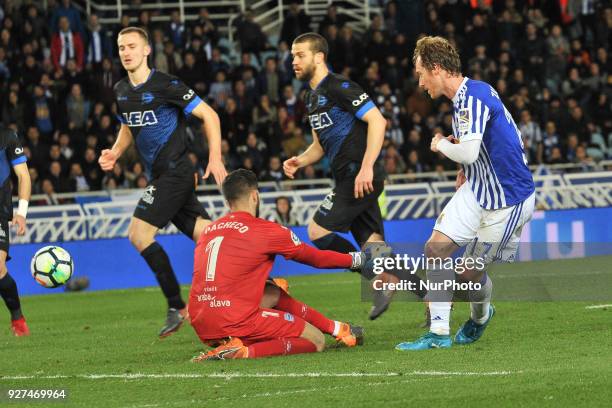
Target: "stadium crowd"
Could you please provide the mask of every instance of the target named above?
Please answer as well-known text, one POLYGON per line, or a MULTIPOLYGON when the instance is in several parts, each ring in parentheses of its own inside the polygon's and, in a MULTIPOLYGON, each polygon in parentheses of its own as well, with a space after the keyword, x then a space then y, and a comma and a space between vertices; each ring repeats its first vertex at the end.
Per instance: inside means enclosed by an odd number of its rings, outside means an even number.
MULTIPOLYGON (((118 126, 112 86, 125 74, 117 58, 116 33, 126 26, 137 25, 148 29, 153 53, 149 60, 156 69, 178 76, 209 102, 221 117, 223 156, 228 170, 242 167, 254 170, 263 181, 282 180, 282 160, 303 151, 312 140, 301 95, 304 86, 295 80, 291 66, 290 42, 301 33, 317 29, 329 41, 331 68, 359 83, 374 98, 387 120, 386 139, 382 154, 388 174, 455 169, 455 164, 429 152, 429 142, 435 131, 451 135, 452 107, 450 100, 433 101, 418 88, 410 57, 419 33, 445 36, 460 48, 464 74, 493 84, 521 131, 530 163, 580 163, 587 167, 604 158, 612 158, 612 117, 611 113, 612 57, 609 53, 612 30, 612 8, 607 1, 579 0, 509 0, 497 2, 469 0, 439 0, 420 2, 383 2, 383 15, 373 15, 369 28, 361 35, 353 31, 335 5, 329 7, 326 17, 316 26, 295 1, 288 7, 276 46, 264 33, 248 11, 236 21, 236 35, 241 53, 234 64, 228 47, 206 9, 201 10, 198 19, 183 23, 177 10, 171 13, 170 22, 154 23, 148 10, 123 15, 119 26, 111 28, 101 26, 98 15, 83 16, 68 0, 49 0, 45 10, 37 2, 5 0, 0 9, 0 121, 20 133, 28 156, 34 194, 134 187, 145 187, 148 179, 134 150, 125 156, 112 172, 104 175, 96 161, 101 150, 113 144, 118 126)), ((202 174, 206 164, 206 146, 199 127, 190 128, 192 159, 202 174)), ((329 176, 329 163, 324 161, 299 173, 302 178, 329 176)))

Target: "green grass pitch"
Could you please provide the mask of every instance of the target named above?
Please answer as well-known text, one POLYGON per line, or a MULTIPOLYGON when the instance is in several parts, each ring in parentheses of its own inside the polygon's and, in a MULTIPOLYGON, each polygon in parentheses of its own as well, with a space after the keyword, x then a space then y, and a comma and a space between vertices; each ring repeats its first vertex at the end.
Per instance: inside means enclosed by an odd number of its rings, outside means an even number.
MULTIPOLYGON (((392 350, 398 342, 415 338, 422 333, 423 305, 413 302, 397 302, 376 322, 367 321, 369 303, 360 301, 360 284, 357 274, 339 273, 289 278, 292 295, 333 318, 361 324, 366 328, 366 345, 355 349, 331 348, 322 353, 265 359, 194 364, 189 359, 203 349, 191 328, 186 326, 178 333, 164 340, 158 340, 156 334, 165 315, 164 303, 158 288, 24 297, 22 302, 32 333, 29 338, 13 338, 4 324, 0 336, 0 407, 119 407, 142 408, 169 407, 309 407, 502 406, 609 406, 612 396, 612 307, 590 308, 585 307, 609 302, 496 302, 497 314, 481 340, 468 347, 455 346, 448 350, 403 353, 392 350), (7 389, 68 389, 68 396, 65 402, 7 402, 7 389)), ((609 291, 611 287, 610 268, 612 256, 585 259, 503 265, 501 273, 536 274, 546 270, 574 275, 575 285, 595 277, 609 291), (599 274, 581 276, 580 270, 599 274)), ((468 304, 457 304, 453 313, 452 331, 468 317, 468 304)))

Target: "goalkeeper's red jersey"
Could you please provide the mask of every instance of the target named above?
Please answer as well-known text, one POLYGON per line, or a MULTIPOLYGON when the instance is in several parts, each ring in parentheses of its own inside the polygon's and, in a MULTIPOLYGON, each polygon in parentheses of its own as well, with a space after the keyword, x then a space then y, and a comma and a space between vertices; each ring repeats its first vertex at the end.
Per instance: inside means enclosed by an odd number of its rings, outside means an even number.
POLYGON ((301 242, 292 231, 276 223, 257 218, 246 212, 233 212, 208 225, 200 237, 195 250, 193 278, 189 301, 189 311, 191 322, 200 338, 204 340, 230 336, 239 336, 249 332, 251 319, 257 314, 264 291, 265 283, 273 266, 276 254, 320 268, 350 268, 352 263, 352 255, 318 250, 301 242))

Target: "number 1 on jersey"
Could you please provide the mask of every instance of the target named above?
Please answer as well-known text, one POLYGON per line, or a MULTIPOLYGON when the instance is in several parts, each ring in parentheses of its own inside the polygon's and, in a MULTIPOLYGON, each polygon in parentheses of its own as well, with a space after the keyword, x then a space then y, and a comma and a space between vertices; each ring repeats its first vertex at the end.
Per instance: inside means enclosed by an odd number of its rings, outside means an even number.
POLYGON ((208 255, 206 281, 214 281, 216 272, 217 260, 221 244, 224 238, 223 236, 218 236, 211 240, 207 245, 205 250, 208 255))

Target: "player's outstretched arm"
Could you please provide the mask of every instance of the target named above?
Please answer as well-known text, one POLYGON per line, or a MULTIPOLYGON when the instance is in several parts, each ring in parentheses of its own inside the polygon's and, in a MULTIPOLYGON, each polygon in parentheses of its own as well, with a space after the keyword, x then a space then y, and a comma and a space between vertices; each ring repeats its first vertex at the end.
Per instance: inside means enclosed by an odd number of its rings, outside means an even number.
POLYGON ((318 162, 324 155, 324 151, 318 139, 317 133, 313 129, 313 141, 312 143, 305 152, 298 156, 294 156, 286 160, 283 164, 283 169, 286 176, 291 179, 295 179, 295 174, 299 169, 318 162))
POLYGON ((374 191, 373 182, 373 167, 379 155, 383 144, 386 125, 386 121, 377 107, 370 108, 363 116, 362 120, 368 124, 367 137, 367 145, 362 162, 361 168, 355 180, 354 190, 355 198, 361 198, 374 191))
POLYGON ((26 231, 26 220, 28 205, 31 195, 31 181, 27 164, 24 162, 14 166, 14 170, 18 180, 18 192, 19 200, 18 209, 14 215, 12 223, 17 226, 17 235, 24 235, 26 231))
POLYGON ((122 124, 118 133, 117 140, 111 149, 104 149, 101 153, 100 157, 98 161, 103 171, 111 171, 118 159, 131 144, 133 139, 132 133, 127 124, 122 124))
POLYGON ((203 121, 203 130, 208 140, 209 154, 209 161, 203 178, 207 179, 212 172, 216 183, 220 186, 227 175, 227 172, 223 163, 221 149, 221 128, 219 116, 209 105, 201 101, 191 113, 203 121))

